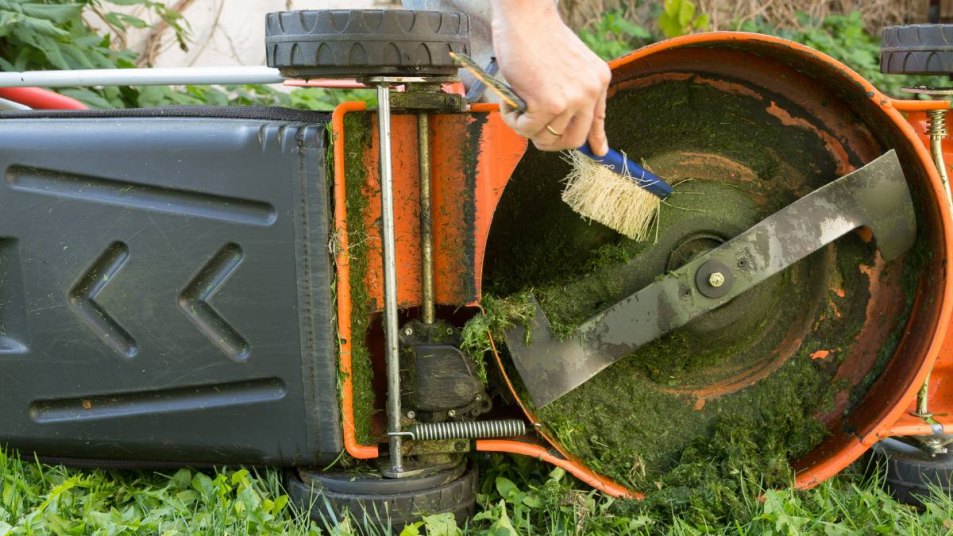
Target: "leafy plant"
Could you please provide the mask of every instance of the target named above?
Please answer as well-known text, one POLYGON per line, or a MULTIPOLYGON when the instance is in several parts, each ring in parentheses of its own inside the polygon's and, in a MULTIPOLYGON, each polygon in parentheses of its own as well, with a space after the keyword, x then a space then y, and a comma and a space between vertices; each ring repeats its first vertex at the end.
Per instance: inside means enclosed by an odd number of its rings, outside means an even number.
POLYGON ((332 90, 319 88, 304 88, 292 91, 289 95, 288 105, 298 108, 303 108, 315 110, 333 110, 339 103, 350 101, 364 101, 370 109, 377 106, 376 90, 371 89, 336 89, 332 90))
POLYGON ((608 12, 578 33, 581 40, 592 50, 603 59, 614 59, 657 39, 646 28, 630 20, 622 10, 614 10, 608 12))
MULTIPOLYGON (((131 28, 144 28, 149 25, 140 18, 123 12, 111 11, 109 6, 140 6, 153 13, 173 32, 181 48, 187 49, 188 26, 180 14, 157 0, 93 0, 77 1, 55 0, 0 0, 0 69, 9 71, 132 68, 137 66, 138 56, 124 46, 126 31, 131 28), (87 21, 96 17, 106 24, 110 31, 100 36, 87 21)), ((330 110, 341 101, 352 99, 373 101, 373 92, 368 90, 326 90, 318 88, 305 88, 286 93, 278 91, 268 86, 242 85, 221 87, 207 86, 190 86, 178 87, 156 86, 88 88, 67 88, 58 91, 97 108, 148 107, 167 105, 231 105, 291 106, 319 110, 330 110)))
POLYGON ((676 37, 696 31, 703 31, 708 29, 709 19, 706 14, 696 14, 696 5, 690 0, 665 0, 662 12, 659 16, 658 23, 664 35, 669 38, 676 37))
POLYGON ((772 26, 761 20, 746 21, 739 26, 740 30, 774 35, 801 43, 842 61, 886 94, 896 97, 911 98, 911 94, 903 92, 902 88, 919 85, 938 86, 950 85, 943 77, 886 75, 880 72, 880 38, 867 30, 859 12, 853 12, 845 15, 831 15, 820 21, 813 20, 803 13, 798 14, 800 23, 798 28, 781 28, 772 26))

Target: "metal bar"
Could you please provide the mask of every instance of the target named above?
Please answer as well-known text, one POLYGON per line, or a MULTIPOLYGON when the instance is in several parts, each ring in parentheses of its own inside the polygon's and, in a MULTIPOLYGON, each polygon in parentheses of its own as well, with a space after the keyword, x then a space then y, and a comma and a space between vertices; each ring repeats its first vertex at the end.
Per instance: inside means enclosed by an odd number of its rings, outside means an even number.
POLYGON ((422 320, 424 324, 433 324, 434 320, 433 240, 432 231, 431 169, 430 164, 429 127, 429 115, 421 112, 418 116, 417 131, 418 139, 420 210, 421 254, 422 280, 422 320))
POLYGON ((946 200, 949 208, 953 211, 953 196, 951 196, 951 189, 945 162, 943 155, 942 140, 947 136, 946 121, 946 110, 932 110, 928 112, 929 120, 929 132, 931 143, 931 154, 940 177, 946 194, 946 200))
POLYGON ((15 72, 0 73, 0 87, 65 87, 88 86, 165 85, 257 84, 282 84, 283 79, 278 70, 266 67, 244 66, 227 67, 161 68, 137 69, 99 69, 15 72))
POLYGON ((290 87, 315 87, 333 89, 368 89, 367 85, 352 79, 310 79, 306 80, 298 79, 285 80, 284 85, 290 87))
MULTIPOLYGON (((943 154, 942 141, 947 136, 946 123, 946 110, 931 110, 927 112, 929 119, 929 133, 931 142, 930 151, 944 188, 948 208, 953 212, 953 196, 951 192, 949 179, 943 154)), ((936 422, 929 410, 929 394, 930 374, 928 374, 917 396, 917 415, 930 425, 935 425, 936 422)), ((931 20, 939 17, 939 3, 931 2, 931 20), (936 13, 932 12, 935 7, 936 13)))
POLYGON ((0 110, 17 110, 19 111, 32 110, 32 108, 24 104, 10 100, 2 98, 0 98, 0 110))
POLYGON ((401 416, 398 317, 396 279, 395 224, 391 146, 390 101, 390 89, 388 83, 380 83, 377 87, 381 193, 382 213, 382 236, 384 287, 384 316, 387 399, 386 409, 388 425, 391 471, 395 476, 403 471, 402 460, 402 438, 398 435, 401 430, 401 416))

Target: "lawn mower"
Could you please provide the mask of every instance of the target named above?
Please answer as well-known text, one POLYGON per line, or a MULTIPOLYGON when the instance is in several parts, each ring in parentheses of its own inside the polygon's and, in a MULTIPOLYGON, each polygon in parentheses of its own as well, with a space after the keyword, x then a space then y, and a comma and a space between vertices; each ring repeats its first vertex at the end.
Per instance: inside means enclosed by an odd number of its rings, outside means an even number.
MULTIPOLYGON (((721 32, 688 35, 645 47, 613 61, 607 125, 609 141, 675 184, 649 240, 639 243, 580 218, 559 201, 568 165, 559 155, 537 151, 503 124, 498 107, 464 91, 449 52, 468 54, 468 20, 465 14, 392 10, 318 10, 267 15, 267 67, 2 73, 0 241, 0 441, 51 462, 100 467, 268 465, 288 468, 288 492, 303 505, 320 496, 340 511, 400 525, 422 514, 450 512, 462 520, 473 511, 477 480, 471 452, 512 453, 551 463, 610 496, 638 499, 690 449, 722 440, 725 425, 743 426, 746 433, 781 432, 783 445, 756 444, 792 463, 797 488, 815 487, 873 449, 888 463, 888 480, 899 494, 914 495, 932 482, 949 488, 953 367, 950 194, 946 161, 953 156, 944 127, 953 89, 919 88, 927 100, 893 100, 835 59, 804 46, 767 35, 721 32), (91 110, 39 87, 278 82, 296 86, 375 88, 377 105, 348 101, 328 113, 283 108, 215 107, 91 110)), ((885 73, 953 73, 953 56, 944 43, 947 25, 913 25, 884 30, 885 73)))

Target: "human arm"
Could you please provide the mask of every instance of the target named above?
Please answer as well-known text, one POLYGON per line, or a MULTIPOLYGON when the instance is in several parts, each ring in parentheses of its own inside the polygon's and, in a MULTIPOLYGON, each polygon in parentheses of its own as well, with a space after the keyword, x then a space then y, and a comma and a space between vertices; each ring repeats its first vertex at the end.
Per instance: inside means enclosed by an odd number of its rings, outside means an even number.
POLYGON ((552 151, 579 147, 587 141, 597 155, 604 155, 608 148, 604 127, 606 95, 611 74, 606 63, 592 52, 563 22, 553 0, 491 0, 493 11, 492 25, 493 45, 501 72, 513 89, 528 105, 525 113, 508 112, 504 114, 505 121, 518 133, 532 140, 537 149, 552 151))

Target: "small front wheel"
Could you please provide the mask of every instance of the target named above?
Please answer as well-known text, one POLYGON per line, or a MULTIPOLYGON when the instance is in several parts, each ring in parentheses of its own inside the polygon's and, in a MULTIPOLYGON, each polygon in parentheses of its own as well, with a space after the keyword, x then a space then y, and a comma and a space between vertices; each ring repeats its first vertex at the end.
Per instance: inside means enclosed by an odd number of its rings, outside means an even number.
POLYGON ((874 461, 886 469, 885 483, 888 490, 897 501, 907 504, 922 506, 922 500, 931 496, 931 487, 940 489, 949 497, 953 486, 953 454, 943 454, 933 455, 915 446, 896 439, 888 438, 874 445, 871 452, 874 461))
POLYGON ((286 489, 291 499, 301 511, 308 512, 315 521, 330 527, 349 515, 358 528, 388 529, 398 532, 406 525, 419 520, 426 515, 452 513, 461 526, 475 512, 478 471, 465 461, 457 467, 425 476, 395 479, 385 478, 376 473, 330 472, 300 469, 289 472, 286 479, 286 489))

